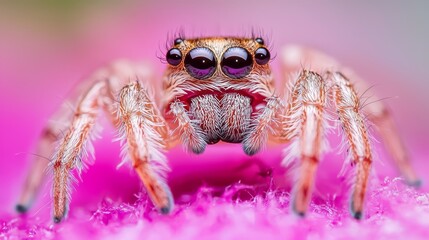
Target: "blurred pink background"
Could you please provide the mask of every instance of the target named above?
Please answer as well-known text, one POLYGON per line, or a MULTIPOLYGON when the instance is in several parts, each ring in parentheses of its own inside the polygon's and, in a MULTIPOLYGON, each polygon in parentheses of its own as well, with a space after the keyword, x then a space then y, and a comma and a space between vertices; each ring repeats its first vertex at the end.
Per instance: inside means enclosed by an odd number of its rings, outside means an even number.
MULTIPOLYGON (((274 56, 284 44, 299 44, 316 48, 333 56, 356 71, 359 75, 373 85, 379 94, 391 108, 418 172, 426 183, 429 179, 429 164, 426 159, 428 154, 429 91, 429 18, 427 11, 429 4, 425 2, 415 3, 384 1, 369 1, 349 2, 337 1, 305 3, 278 1, 127 1, 120 3, 113 1, 60 1, 51 6, 47 0, 36 3, 3 3, 0 12, 0 94, 1 123, 0 128, 0 212, 12 214, 15 202, 29 165, 36 141, 45 123, 75 85, 98 67, 116 58, 143 59, 151 63, 160 76, 164 67, 157 56, 164 55, 166 42, 182 28, 187 36, 228 35, 238 36, 261 30, 272 46, 274 56)), ((116 131, 111 127, 105 126, 102 139, 96 142, 96 164, 82 175, 84 182, 79 184, 73 196, 73 202, 76 206, 95 205, 105 196, 133 201, 133 194, 139 192, 139 181, 126 166, 116 172, 115 167, 120 161, 118 143, 111 143, 116 131)), ((222 172, 231 172, 240 164, 233 160, 226 165, 213 164, 212 172, 198 172, 206 163, 194 155, 185 162, 178 162, 171 153, 173 186, 181 184, 179 180, 194 175, 211 174, 222 182, 222 172)), ((380 145, 376 145, 380 151, 375 168, 380 175, 398 176, 380 145)), ((343 163, 338 161, 333 169, 323 164, 319 170, 319 182, 330 178, 326 173, 336 176, 343 163)), ((39 197, 36 211, 50 213, 49 199, 46 192, 39 197)), ((276 76, 280 77, 278 59, 273 62, 276 76)), ((279 159, 282 154, 278 151, 264 157, 279 159)), ((216 149, 210 148, 208 152, 214 153, 216 149)), ((218 159, 226 159, 223 154, 218 159)), ((425 184, 423 190, 429 189, 425 184)))

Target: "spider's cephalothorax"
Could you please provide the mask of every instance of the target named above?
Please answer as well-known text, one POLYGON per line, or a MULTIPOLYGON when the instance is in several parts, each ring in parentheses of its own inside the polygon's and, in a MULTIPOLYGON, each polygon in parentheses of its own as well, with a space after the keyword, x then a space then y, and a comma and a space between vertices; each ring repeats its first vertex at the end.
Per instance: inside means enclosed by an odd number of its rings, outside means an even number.
MULTIPOLYGON (((213 144, 219 141, 237 143, 242 142, 250 132, 252 125, 252 118, 256 117, 258 110, 265 107, 267 99, 273 95, 274 84, 269 66, 270 54, 263 42, 255 39, 229 38, 202 38, 186 40, 182 39, 175 41, 175 45, 167 52, 166 58, 169 65, 163 80, 164 94, 164 106, 168 118, 178 119, 173 122, 180 126, 178 133, 184 144, 195 153, 203 152, 206 144, 213 144)), ((246 153, 251 154, 255 153, 260 149, 249 149, 249 145, 244 147, 246 153)))
MULTIPOLYGON (((53 171, 53 185, 52 189, 54 221, 58 222, 66 216, 69 200, 73 169, 81 170, 84 165, 83 155, 100 110, 105 110, 113 123, 118 126, 122 139, 125 160, 129 160, 145 187, 153 203, 161 213, 170 213, 174 205, 169 186, 165 182, 165 174, 169 168, 165 152, 180 142, 193 153, 202 153, 207 145, 219 142, 242 143, 245 154, 252 155, 258 152, 268 141, 278 143, 289 143, 283 162, 297 161, 299 167, 291 205, 293 210, 300 215, 304 215, 309 203, 316 169, 324 150, 325 130, 329 124, 326 110, 329 105, 335 108, 349 151, 349 159, 355 169, 355 173, 350 205, 353 216, 358 219, 362 217, 363 203, 372 161, 371 144, 364 115, 368 115, 375 124, 383 126, 379 130, 400 169, 410 184, 418 184, 418 179, 408 160, 405 149, 401 142, 389 113, 380 101, 363 109, 354 86, 345 75, 361 82, 351 71, 342 71, 338 63, 323 54, 295 46, 284 49, 281 56, 284 76, 297 72, 291 80, 284 79, 277 84, 283 89, 274 90, 274 83, 269 65, 270 53, 262 38, 213 38, 176 39, 166 55, 167 69, 162 80, 163 90, 157 93, 161 103, 155 102, 155 96, 149 89, 157 88, 150 85, 161 81, 153 81, 146 65, 126 61, 118 61, 95 72, 77 92, 78 98, 72 99, 76 105, 74 112, 67 115, 70 104, 66 102, 44 130, 39 143, 36 156, 53 156, 49 165, 53 171), (302 63, 311 64, 312 70, 302 68, 302 63), (279 92, 287 92, 285 96, 277 96, 279 92), (130 83, 129 79, 136 76, 137 80, 130 83), (57 147, 52 147, 55 142, 59 143, 57 147)), ((40 157, 33 165, 17 207, 20 212, 26 211, 42 182, 44 171, 49 162, 40 157)))

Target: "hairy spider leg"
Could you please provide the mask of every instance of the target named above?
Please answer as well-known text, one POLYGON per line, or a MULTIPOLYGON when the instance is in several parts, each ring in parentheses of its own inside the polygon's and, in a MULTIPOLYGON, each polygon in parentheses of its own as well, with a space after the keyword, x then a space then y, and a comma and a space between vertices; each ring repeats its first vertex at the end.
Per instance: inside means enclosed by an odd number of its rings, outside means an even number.
POLYGON ((299 166, 295 176, 296 180, 293 192, 292 208, 294 212, 301 216, 305 215, 310 201, 317 167, 322 153, 324 149, 324 137, 325 120, 324 111, 326 107, 326 88, 325 83, 320 75, 314 72, 303 70, 293 84, 289 98, 289 106, 282 122, 283 128, 281 132, 281 137, 292 142, 290 146, 286 151, 287 154, 283 162, 284 166, 288 164, 297 157, 300 161, 299 166))
POLYGON ((127 144, 124 144, 123 152, 127 152, 134 168, 144 185, 152 201, 159 211, 164 214, 170 213, 174 205, 171 192, 168 186, 165 182, 165 172, 169 170, 166 157, 163 153, 165 149, 165 144, 168 140, 168 134, 169 130, 166 123, 149 92, 143 88, 140 82, 136 82, 126 86, 121 90, 119 98, 119 109, 118 113, 122 123, 120 131, 127 144))
POLYGON ((344 134, 349 144, 351 163, 356 167, 355 180, 352 192, 351 201, 351 211, 353 216, 357 219, 361 219, 362 217, 363 204, 372 162, 372 156, 369 136, 365 119, 360 107, 359 99, 357 94, 349 80, 340 72, 336 72, 329 75, 329 79, 333 82, 332 94, 340 121, 344 130, 344 134))
POLYGON ((106 81, 101 81, 94 84, 80 101, 77 108, 69 130, 61 141, 58 149, 55 154, 51 163, 54 171, 53 187, 52 190, 54 209, 54 221, 59 222, 67 213, 68 206, 70 199, 70 186, 72 178, 72 173, 69 171, 75 168, 79 170, 84 163, 82 159, 82 155, 90 133, 95 123, 101 103, 99 102, 101 93, 106 87, 106 81))
MULTIPOLYGON (((123 60, 119 60, 97 71, 75 89, 74 96, 71 97, 71 103, 77 103, 73 113, 69 114, 70 102, 65 102, 59 112, 53 116, 50 124, 45 128, 37 149, 37 156, 43 156, 48 159, 53 156, 51 161, 45 160, 35 159, 28 175, 20 198, 16 207, 19 212, 24 212, 28 210, 43 181, 48 163, 53 169, 53 185, 52 189, 54 222, 59 222, 64 218, 67 212, 70 199, 70 185, 73 179, 71 170, 77 169, 79 174, 85 163, 83 154, 86 152, 93 126, 96 125, 96 119, 101 109, 105 110, 113 124, 117 125, 122 121, 116 114, 117 106, 116 93, 129 82, 130 78, 150 80, 150 72, 144 64, 131 62, 123 60), (59 145, 57 149, 54 148, 54 143, 59 139, 59 145)), ((134 162, 132 163, 144 183, 152 176, 141 168, 142 164, 134 162)), ((147 188, 149 193, 157 187, 153 187, 147 188)), ((167 188, 165 195, 172 195, 167 188)), ((161 131, 164 138, 169 135, 161 131)), ((160 208, 160 212, 166 212, 165 208, 160 208)), ((160 126, 154 126, 158 131, 160 126)))
MULTIPOLYGON (((385 103, 381 101, 374 101, 362 107, 362 113, 377 127, 375 127, 387 149, 394 163, 409 185, 417 187, 421 186, 421 181, 411 164, 409 154, 406 147, 401 139, 400 134, 391 113, 385 103)), ((357 76, 352 70, 344 67, 337 61, 331 57, 317 51, 297 46, 292 45, 284 47, 281 53, 283 72, 287 80, 287 78, 299 71, 304 67, 308 67, 317 72, 322 73, 328 71, 339 71, 353 80, 356 92, 362 94, 367 95, 376 100, 379 99, 372 88, 362 79, 357 76)))
POLYGON ((36 153, 31 160, 31 165, 24 183, 16 208, 17 211, 22 213, 26 212, 30 208, 33 201, 40 190, 41 186, 44 182, 47 175, 48 166, 52 161, 56 148, 55 147, 65 135, 72 124, 72 121, 77 112, 77 108, 73 109, 73 105, 75 105, 79 102, 83 101, 89 92, 87 91, 95 86, 100 87, 100 85, 106 84, 98 97, 96 97, 102 105, 107 105, 107 102, 112 102, 111 92, 106 88, 110 85, 107 83, 100 83, 101 79, 106 80, 110 74, 110 70, 107 68, 102 68, 89 78, 77 86, 72 93, 70 97, 63 102, 59 110, 51 117, 49 122, 44 128, 38 142, 37 141, 36 153))

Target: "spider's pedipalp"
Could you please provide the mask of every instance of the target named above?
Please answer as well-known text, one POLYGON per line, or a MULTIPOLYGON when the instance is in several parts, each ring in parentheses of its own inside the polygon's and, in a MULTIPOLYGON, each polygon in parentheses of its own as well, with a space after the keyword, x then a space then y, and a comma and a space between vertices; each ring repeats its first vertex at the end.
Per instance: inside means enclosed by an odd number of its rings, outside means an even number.
POLYGON ((339 72, 331 73, 329 77, 333 84, 332 93, 338 114, 343 127, 345 136, 349 144, 349 152, 352 164, 356 166, 355 181, 352 192, 351 201, 351 209, 353 216, 357 219, 362 218, 362 214, 365 195, 372 162, 372 155, 368 130, 363 115, 360 110, 360 105, 358 96, 352 85, 344 75, 339 72))
POLYGON ((119 97, 119 108, 118 113, 122 124, 121 131, 128 143, 123 146, 127 151, 133 167, 139 176, 145 187, 149 196, 154 204, 161 213, 166 214, 172 210, 174 204, 171 192, 165 181, 165 172, 169 170, 166 158, 163 153, 167 139, 168 129, 164 120, 149 94, 146 90, 142 88, 141 83, 137 82, 128 85, 121 90, 119 97))
POLYGON ((193 118, 199 121, 202 132, 204 132, 206 136, 206 139, 210 145, 218 142, 220 140, 221 130, 219 126, 222 118, 220 108, 220 104, 219 99, 215 96, 211 94, 207 94, 193 98, 192 98, 190 106, 190 112, 193 118))
POLYGON ((283 132, 288 139, 293 141, 287 156, 283 161, 283 165, 287 165, 293 160, 297 158, 300 160, 298 171, 296 176, 297 180, 294 190, 294 195, 292 205, 294 212, 301 216, 305 215, 311 198, 311 194, 314 182, 315 174, 324 146, 324 112, 326 103, 325 88, 325 84, 321 76, 314 72, 303 70, 294 84, 290 97, 291 101, 283 121, 283 132))
POLYGON ((250 125, 244 134, 243 147, 244 152, 248 155, 253 155, 257 153, 263 146, 267 141, 269 132, 273 132, 277 124, 277 118, 276 120, 277 113, 280 109, 282 105, 278 97, 274 96, 266 99, 266 105, 255 118, 250 121, 250 125))
POLYGON ((205 139, 205 135, 202 130, 198 121, 199 120, 191 120, 190 116, 183 103, 179 101, 174 101, 170 106, 172 114, 175 115, 178 122, 178 131, 183 144, 184 144, 185 148, 189 149, 196 154, 200 154, 200 153, 204 152, 205 148, 207 144, 205 139))
POLYGON ((224 141, 236 143, 237 142, 242 142, 245 132, 248 128, 250 121, 252 110, 250 103, 251 101, 248 97, 235 93, 229 93, 225 94, 221 100, 221 117, 222 121, 221 128, 221 139, 224 141))

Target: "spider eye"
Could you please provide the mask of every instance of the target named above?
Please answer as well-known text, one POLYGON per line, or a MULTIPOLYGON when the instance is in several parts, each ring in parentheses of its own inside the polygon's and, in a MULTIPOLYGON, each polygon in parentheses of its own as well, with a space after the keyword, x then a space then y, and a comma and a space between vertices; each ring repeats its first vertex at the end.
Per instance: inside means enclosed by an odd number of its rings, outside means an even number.
POLYGON ((166 59, 169 64, 173 66, 176 66, 180 64, 182 57, 182 55, 179 49, 175 48, 173 48, 169 50, 166 55, 166 59))
POLYGON ((201 47, 199 48, 195 48, 190 51, 186 56, 184 61, 187 72, 193 77, 199 79, 205 79, 211 77, 215 71, 217 63, 214 54, 210 49, 201 47))
POLYGON ((258 37, 258 38, 255 39, 256 42, 262 45, 264 44, 264 42, 263 38, 258 37))
POLYGON ((255 52, 255 59, 256 61, 259 65, 263 65, 267 64, 270 59, 270 54, 268 50, 266 48, 262 47, 260 48, 258 48, 255 52))
POLYGON ((181 44, 184 40, 181 38, 177 38, 174 40, 174 44, 177 45, 181 44))
POLYGON ((253 65, 253 61, 251 56, 249 52, 245 49, 240 47, 231 47, 224 53, 222 59, 221 64, 221 68, 224 74, 232 78, 237 79, 241 78, 249 74, 251 70, 253 65))

